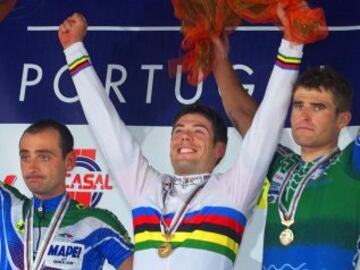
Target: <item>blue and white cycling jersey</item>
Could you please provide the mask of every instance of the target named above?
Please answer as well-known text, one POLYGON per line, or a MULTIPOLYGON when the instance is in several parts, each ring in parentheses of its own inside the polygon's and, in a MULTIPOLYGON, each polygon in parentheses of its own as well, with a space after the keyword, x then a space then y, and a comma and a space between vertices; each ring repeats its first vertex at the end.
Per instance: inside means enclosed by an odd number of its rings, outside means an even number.
MULTIPOLYGON (((101 269, 105 259, 117 269, 133 252, 133 246, 126 231, 115 215, 106 210, 86 207, 80 204, 75 201, 71 200, 70 204, 57 232, 46 255, 42 269, 101 269)), ((4 270, 17 269, 24 269, 24 218, 31 205, 32 200, 22 195, 19 191, 12 187, 0 183, 0 269, 4 270)), ((44 236, 50 223, 52 217, 64 194, 48 200, 43 201, 33 198, 35 208, 33 229, 33 250, 36 251, 44 236), (41 205, 44 208, 42 212, 36 209, 41 205)))

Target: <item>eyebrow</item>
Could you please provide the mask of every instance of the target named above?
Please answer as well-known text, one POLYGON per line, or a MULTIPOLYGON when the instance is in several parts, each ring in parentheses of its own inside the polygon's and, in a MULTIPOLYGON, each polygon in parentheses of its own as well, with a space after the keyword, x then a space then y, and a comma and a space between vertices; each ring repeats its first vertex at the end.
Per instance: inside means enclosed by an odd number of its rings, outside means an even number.
POLYGON ((195 124, 194 127, 198 127, 203 128, 207 130, 209 129, 204 125, 200 124, 195 124))
MULTIPOLYGON (((204 129, 208 131, 210 130, 204 125, 202 124, 194 124, 193 127, 197 128, 199 127, 204 129)), ((178 124, 176 124, 173 129, 176 129, 178 127, 184 127, 185 125, 180 123, 178 124)))
MULTIPOLYGON (((312 106, 317 105, 322 105, 326 107, 327 107, 327 104, 324 102, 310 102, 311 107, 312 106)), ((293 101, 292 104, 302 104, 305 102, 301 101, 293 101)))
POLYGON ((326 107, 327 107, 326 104, 327 103, 319 102, 311 102, 310 104, 314 106, 315 105, 322 105, 326 107))
POLYGON ((174 128, 179 127, 183 127, 185 125, 177 123, 174 125, 174 128))
MULTIPOLYGON (((36 150, 35 153, 40 154, 48 154, 53 155, 55 154, 51 151, 46 149, 38 149, 40 150, 36 150)), ((18 152, 21 154, 25 153, 29 153, 30 151, 26 149, 22 149, 18 152)))

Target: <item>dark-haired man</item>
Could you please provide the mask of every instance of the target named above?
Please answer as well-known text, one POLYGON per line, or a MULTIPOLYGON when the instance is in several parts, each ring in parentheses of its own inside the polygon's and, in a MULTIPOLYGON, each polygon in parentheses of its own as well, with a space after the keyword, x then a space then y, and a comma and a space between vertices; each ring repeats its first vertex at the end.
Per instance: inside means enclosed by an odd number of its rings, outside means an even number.
MULTIPOLYGON (((297 154, 285 147, 279 146, 271 165, 267 176, 271 183, 268 198, 268 210, 264 246, 263 269, 354 269, 359 257, 360 243, 360 138, 358 133, 357 139, 341 151, 337 145, 339 134, 342 128, 347 126, 351 118, 351 106, 352 92, 349 82, 329 67, 319 67, 308 70, 301 75, 294 85, 291 118, 292 132, 295 142, 301 146, 301 155, 297 154)), ((237 114, 229 114, 243 109, 243 104, 234 102, 228 104, 228 113, 237 128, 248 123, 237 114)), ((236 86, 236 80, 228 80, 229 85, 236 86)), ((245 105, 253 107, 253 101, 245 105)), ((242 135, 247 131, 238 129, 242 135)))
POLYGON ((293 137, 296 143, 301 146, 301 156, 286 148, 280 146, 274 157, 268 176, 271 182, 268 198, 269 205, 265 233, 265 240, 263 264, 264 269, 281 268, 286 265, 298 269, 354 269, 360 248, 357 242, 360 235, 360 174, 357 170, 353 156, 359 151, 353 141, 344 150, 340 150, 337 145, 339 134, 342 128, 347 126, 351 118, 351 102, 352 96, 350 83, 333 70, 327 67, 319 67, 304 72, 299 78, 294 86, 291 116, 291 124, 293 137))
POLYGON ((74 168, 76 160, 73 150, 74 141, 69 129, 65 126, 55 121, 47 120, 34 123, 24 131, 19 144, 19 150, 22 174, 26 185, 33 194, 33 198, 29 199, 22 195, 14 188, 0 183, 0 200, 1 212, 0 223, 1 227, 0 234, 0 268, 5 270, 9 269, 100 269, 106 260, 117 269, 126 270, 132 269, 132 254, 133 246, 129 241, 129 237, 125 229, 113 214, 105 210, 85 207, 70 199, 65 190, 65 183, 66 173, 74 168))
MULTIPOLYGON (((273 154, 284 119, 290 95, 289 91, 296 76, 302 53, 302 46, 291 46, 284 40, 280 48, 282 55, 281 64, 291 59, 292 65, 275 65, 266 95, 251 127, 244 138, 241 151, 230 170, 221 175, 212 173, 216 165, 225 153, 227 139, 226 128, 223 121, 214 110, 206 106, 194 105, 183 108, 175 118, 171 137, 170 154, 175 176, 161 174, 151 167, 114 108, 92 66, 85 48, 81 42, 86 33, 86 22, 84 17, 77 13, 65 20, 59 30, 59 35, 79 97, 89 124, 104 154, 113 175, 119 180, 119 184, 132 209, 135 238, 135 251, 134 269, 167 269, 228 270, 233 269, 233 265, 241 240, 247 217, 254 205, 269 163, 273 154), (272 113, 272 121, 267 120, 272 113), (280 76, 280 80, 273 79, 280 76)), ((243 90, 239 95, 247 96, 243 90)))

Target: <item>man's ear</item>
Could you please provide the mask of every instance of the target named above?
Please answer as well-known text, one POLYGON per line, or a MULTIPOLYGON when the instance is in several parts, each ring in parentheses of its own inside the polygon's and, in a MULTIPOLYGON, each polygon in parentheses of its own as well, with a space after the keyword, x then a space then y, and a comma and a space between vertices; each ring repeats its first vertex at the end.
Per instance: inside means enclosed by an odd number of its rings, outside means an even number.
POLYGON ((339 130, 339 131, 343 128, 347 126, 348 126, 349 122, 350 124, 351 119, 352 115, 351 117, 351 112, 347 111, 348 112, 342 112, 338 114, 337 121, 337 126, 339 130))
POLYGON ((225 154, 226 148, 226 147, 225 143, 221 142, 217 142, 215 148, 216 146, 215 153, 217 160, 219 160, 223 158, 225 154))
POLYGON ((68 153, 65 158, 65 164, 67 171, 69 171, 73 170, 76 165, 76 156, 74 151, 72 151, 68 153))

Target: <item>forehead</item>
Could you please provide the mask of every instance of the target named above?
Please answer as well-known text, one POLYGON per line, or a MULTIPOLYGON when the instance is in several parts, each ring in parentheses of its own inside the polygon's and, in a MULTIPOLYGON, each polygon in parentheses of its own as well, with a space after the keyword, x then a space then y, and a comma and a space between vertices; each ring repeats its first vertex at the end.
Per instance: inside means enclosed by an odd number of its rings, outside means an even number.
POLYGON ((325 103, 336 106, 335 99, 335 98, 333 94, 330 90, 328 90, 321 88, 312 88, 298 87, 295 91, 293 97, 293 101, 307 102, 311 103, 315 102, 316 103, 322 102, 320 103, 325 103))
POLYGON ((57 130, 50 128, 34 133, 24 133, 23 137, 21 138, 20 145, 20 150, 33 149, 60 149, 60 136, 57 130))
POLYGON ((188 113, 190 114, 186 114, 180 117, 175 124, 175 126, 184 125, 197 125, 204 126, 210 129, 212 128, 211 122, 204 116, 200 114, 196 113, 188 113))

